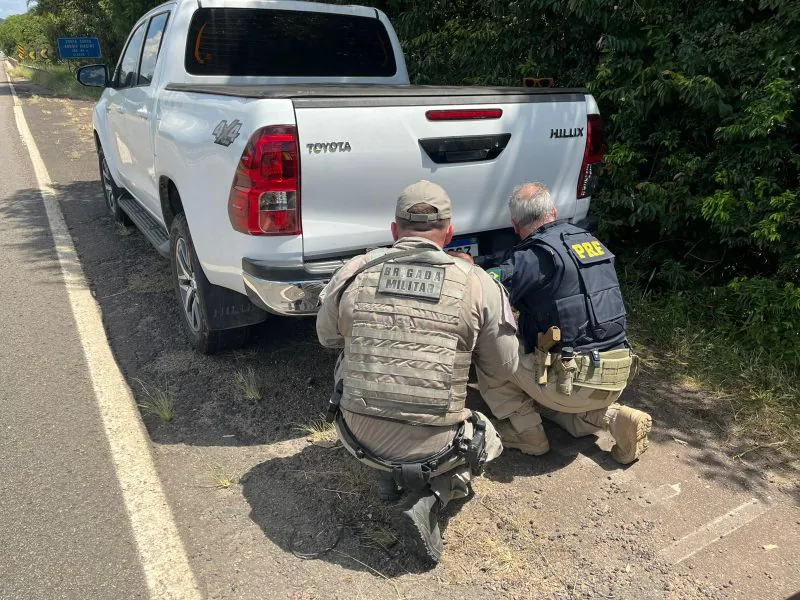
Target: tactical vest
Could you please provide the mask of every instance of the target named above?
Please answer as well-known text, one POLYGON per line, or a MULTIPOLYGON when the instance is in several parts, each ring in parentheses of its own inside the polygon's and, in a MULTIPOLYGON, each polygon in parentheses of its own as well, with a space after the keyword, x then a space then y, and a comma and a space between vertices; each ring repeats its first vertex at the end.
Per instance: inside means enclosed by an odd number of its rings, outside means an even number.
POLYGON ((553 258, 555 268, 553 274, 542 288, 525 301, 524 306, 517 306, 521 313, 522 329, 530 353, 535 346, 536 332, 546 332, 551 325, 561 328, 561 343, 557 348, 572 346, 576 351, 603 350, 614 348, 626 341, 626 312, 614 265, 614 256, 606 247, 587 231, 564 222, 544 227, 524 241, 516 250, 541 247, 553 258))
MULTIPOLYGON (((355 294, 352 329, 345 343, 341 408, 346 411, 416 424, 447 426, 462 422, 471 412, 465 408, 466 391, 472 354, 476 341, 476 332, 468 331, 461 318, 462 310, 470 308, 471 300, 467 281, 473 266, 453 259, 441 251, 422 249, 421 254, 388 261, 369 268, 355 278, 347 294, 355 294)), ((391 250, 380 249, 367 254, 369 261, 391 250)))

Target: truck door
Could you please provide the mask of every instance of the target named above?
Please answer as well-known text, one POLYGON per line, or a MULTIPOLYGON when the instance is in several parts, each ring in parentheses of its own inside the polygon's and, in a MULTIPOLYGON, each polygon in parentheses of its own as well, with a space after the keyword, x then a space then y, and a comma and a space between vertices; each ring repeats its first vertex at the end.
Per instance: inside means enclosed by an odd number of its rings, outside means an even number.
POLYGON ((126 121, 125 116, 131 109, 129 96, 131 88, 136 82, 138 67, 146 25, 143 23, 136 27, 130 36, 124 52, 116 70, 106 106, 108 129, 108 142, 113 148, 105 148, 108 156, 112 151, 120 183, 128 189, 131 185, 133 159, 129 141, 126 131, 126 121))
POLYGON ((136 198, 157 217, 161 217, 161 210, 157 182, 155 177, 154 130, 157 91, 153 81, 163 36, 169 17, 169 12, 165 11, 151 17, 146 26, 139 67, 137 71, 135 84, 126 91, 126 110, 122 116, 125 123, 126 138, 132 160, 129 173, 129 186, 136 198))

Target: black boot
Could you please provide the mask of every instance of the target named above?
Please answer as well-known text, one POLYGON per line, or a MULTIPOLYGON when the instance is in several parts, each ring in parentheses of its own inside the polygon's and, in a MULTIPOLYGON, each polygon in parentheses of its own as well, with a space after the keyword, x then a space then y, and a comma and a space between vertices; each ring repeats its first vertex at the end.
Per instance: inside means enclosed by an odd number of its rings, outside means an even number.
POLYGON ((385 471, 378 471, 379 487, 379 496, 382 501, 394 501, 399 500, 402 494, 401 490, 396 483, 392 473, 385 471))
POLYGON ((421 493, 417 492, 411 493, 404 502, 399 505, 391 519, 398 532, 407 539, 418 555, 434 563, 438 563, 443 552, 443 542, 438 522, 438 515, 441 503, 433 493, 428 490, 421 493))

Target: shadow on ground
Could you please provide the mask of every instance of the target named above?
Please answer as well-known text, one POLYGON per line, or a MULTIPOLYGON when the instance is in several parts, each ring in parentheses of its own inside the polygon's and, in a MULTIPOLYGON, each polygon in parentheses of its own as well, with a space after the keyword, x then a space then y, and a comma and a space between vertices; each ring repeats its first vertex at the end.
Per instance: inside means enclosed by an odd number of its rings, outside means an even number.
MULTIPOLYGON (((168 423, 146 413, 145 420, 152 438, 156 443, 223 446, 267 444, 304 436, 298 427, 318 419, 329 393, 336 352, 321 348, 316 339, 313 319, 272 318, 254 329, 252 342, 243 349, 209 357, 194 353, 184 333, 171 284, 169 265, 135 229, 116 225, 106 211, 99 182, 90 180, 54 185, 91 288, 99 303, 115 355, 137 398, 141 400, 145 389, 166 392, 174 402, 175 417, 168 423), (258 396, 250 399, 239 377, 252 368, 258 396)), ((756 494, 765 484, 760 463, 749 464, 728 459, 736 447, 726 437, 730 424, 723 409, 701 392, 677 391, 674 382, 642 374, 634 386, 623 395, 623 401, 654 414, 654 444, 684 442, 702 450, 697 466, 708 480, 725 482, 756 494)), ((511 480, 516 469, 526 475, 553 468, 562 468, 581 453, 610 471, 618 468, 595 443, 594 436, 575 441, 556 427, 548 427, 555 451, 536 461, 510 461, 514 469, 495 471, 494 478, 511 480)), ((46 219, 37 189, 22 190, 0 206, 0 218, 15 220, 33 233, 26 249, 33 262, 51 258, 53 250, 46 219)), ((58 272, 48 259, 42 274, 58 282, 58 272)), ((486 409, 473 389, 469 400, 477 409, 486 409)))

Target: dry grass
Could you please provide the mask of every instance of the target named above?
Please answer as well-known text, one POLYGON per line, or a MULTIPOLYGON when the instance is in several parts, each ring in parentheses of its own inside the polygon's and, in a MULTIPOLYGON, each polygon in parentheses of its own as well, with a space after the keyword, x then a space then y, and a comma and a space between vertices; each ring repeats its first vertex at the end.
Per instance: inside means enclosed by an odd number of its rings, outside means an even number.
POLYGON ((214 487, 217 489, 228 489, 239 481, 239 477, 231 473, 221 465, 215 465, 212 470, 212 475, 214 483, 214 487))
POLYGON ((326 422, 323 416, 318 417, 320 418, 315 419, 308 424, 298 425, 294 429, 299 432, 306 435, 306 439, 313 444, 317 445, 330 447, 338 443, 338 436, 334 424, 326 422))
POLYGON ((234 375, 236 383, 245 399, 251 401, 260 402, 262 398, 262 387, 260 378, 253 367, 249 366, 242 370, 237 370, 234 375))
MULTIPOLYGON (((98 100, 103 89, 85 87, 78 83, 73 72, 66 65, 43 65, 36 69, 20 66, 8 72, 12 78, 29 80, 33 83, 45 89, 53 95, 79 99, 98 100)), ((26 101, 35 105, 40 100, 38 96, 33 96, 26 101)))
POLYGON ((127 237, 133 234, 135 230, 133 227, 129 227, 121 223, 116 223, 116 228, 115 230, 118 236, 123 237, 127 237))
MULTIPOLYGON (((18 66, 7 71, 8 75, 13 79, 30 79, 32 75, 33 71, 30 69, 22 66, 18 66)), ((35 98, 39 98, 36 95, 35 98)))
POLYGON ((354 534, 362 547, 378 550, 388 551, 395 546, 398 542, 397 534, 393 528, 386 524, 378 522, 371 523, 362 521, 354 534))
POLYGON ((137 405, 142 409, 144 414, 156 416, 164 423, 171 422, 175 415, 174 404, 174 398, 171 392, 167 389, 161 390, 152 390, 145 385, 141 380, 137 380, 144 394, 144 400, 137 405))

